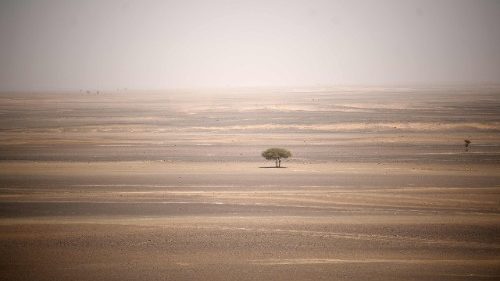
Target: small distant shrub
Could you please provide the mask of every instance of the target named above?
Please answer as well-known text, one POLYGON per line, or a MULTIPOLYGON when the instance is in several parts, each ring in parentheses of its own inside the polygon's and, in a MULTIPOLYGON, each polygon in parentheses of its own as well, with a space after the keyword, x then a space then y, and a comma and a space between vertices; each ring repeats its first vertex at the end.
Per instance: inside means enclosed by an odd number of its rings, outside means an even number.
POLYGON ((465 139, 464 142, 465 150, 466 152, 470 150, 469 149, 471 142, 469 139, 465 139))

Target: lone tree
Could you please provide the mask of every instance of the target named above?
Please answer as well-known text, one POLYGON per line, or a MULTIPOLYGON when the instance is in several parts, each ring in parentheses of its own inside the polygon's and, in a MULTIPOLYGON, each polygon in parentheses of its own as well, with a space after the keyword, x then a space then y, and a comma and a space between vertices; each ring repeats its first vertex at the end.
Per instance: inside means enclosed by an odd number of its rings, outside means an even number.
POLYGON ((464 141, 465 151, 468 152, 469 150, 469 149, 471 142, 469 139, 465 139, 464 141))
POLYGON ((285 149, 281 148, 270 148, 262 152, 261 156, 268 160, 275 160, 275 165, 276 168, 281 167, 281 159, 284 158, 288 158, 292 156, 291 152, 285 149))

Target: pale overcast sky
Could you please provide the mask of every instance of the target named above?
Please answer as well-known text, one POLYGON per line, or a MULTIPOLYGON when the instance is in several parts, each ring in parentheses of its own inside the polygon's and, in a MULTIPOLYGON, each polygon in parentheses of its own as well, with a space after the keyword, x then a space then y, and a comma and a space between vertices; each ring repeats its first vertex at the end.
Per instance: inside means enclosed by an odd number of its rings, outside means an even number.
POLYGON ((137 89, 160 89, 184 87, 299 86, 317 86, 351 84, 365 85, 370 84, 500 83, 500 1, 496 0, 372 0, 361 1, 307 0, 226 0, 131 1, 119 0, 54 0, 12 1, 0 0, 0 91, 21 90, 137 89))

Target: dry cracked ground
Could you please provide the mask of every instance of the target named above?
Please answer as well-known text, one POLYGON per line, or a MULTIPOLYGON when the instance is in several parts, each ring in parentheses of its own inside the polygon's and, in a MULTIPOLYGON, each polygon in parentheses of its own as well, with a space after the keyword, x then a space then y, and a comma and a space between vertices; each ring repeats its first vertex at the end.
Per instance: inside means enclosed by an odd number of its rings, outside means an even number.
POLYGON ((309 91, 276 89, 202 92, 48 93, 0 94, 0 280, 441 280, 500 280, 500 90, 496 88, 435 88, 337 88, 309 91), (262 150, 276 145, 292 151, 294 157, 283 163, 286 168, 276 169, 259 156, 262 150), (472 141, 469 151, 465 151, 464 138, 472 141))

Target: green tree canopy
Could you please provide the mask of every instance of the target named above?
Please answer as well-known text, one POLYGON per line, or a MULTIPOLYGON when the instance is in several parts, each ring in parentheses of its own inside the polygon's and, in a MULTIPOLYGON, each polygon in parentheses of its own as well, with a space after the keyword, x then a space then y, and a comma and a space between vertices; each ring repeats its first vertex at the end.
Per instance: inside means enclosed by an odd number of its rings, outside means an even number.
POLYGON ((261 156, 268 160, 275 160, 276 167, 281 167, 281 159, 284 158, 288 158, 292 156, 291 152, 285 149, 281 148, 270 148, 262 152, 261 156))

